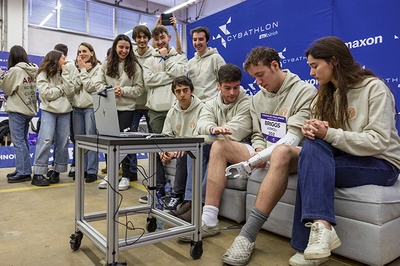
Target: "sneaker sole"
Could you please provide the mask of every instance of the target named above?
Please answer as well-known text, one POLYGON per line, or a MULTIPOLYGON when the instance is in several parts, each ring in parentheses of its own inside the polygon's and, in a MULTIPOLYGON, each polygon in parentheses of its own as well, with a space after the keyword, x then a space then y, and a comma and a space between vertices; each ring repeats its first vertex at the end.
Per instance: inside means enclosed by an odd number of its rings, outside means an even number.
POLYGON ((329 246, 329 250, 325 252, 313 253, 309 253, 311 252, 306 253, 306 250, 303 255, 306 260, 313 260, 326 258, 330 256, 331 255, 331 251, 337 248, 341 245, 341 242, 339 238, 329 246))

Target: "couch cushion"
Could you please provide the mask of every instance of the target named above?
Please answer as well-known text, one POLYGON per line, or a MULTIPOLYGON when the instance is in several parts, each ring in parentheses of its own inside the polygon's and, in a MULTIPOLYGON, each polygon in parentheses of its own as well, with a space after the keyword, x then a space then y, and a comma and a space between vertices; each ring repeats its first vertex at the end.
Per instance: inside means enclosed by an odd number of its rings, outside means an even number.
MULTIPOLYGON (((400 217, 400 179, 393 186, 387 187, 372 185, 368 185, 350 188, 335 188, 335 211, 336 215, 379 225, 397 218, 400 217), (371 215, 371 213, 376 214, 380 215, 371 215)), ((249 178, 247 190, 249 194, 257 195, 259 186, 266 174, 267 170, 265 169, 256 169, 249 178)), ((297 185, 297 175, 290 175, 288 183, 288 187, 280 201, 286 203, 294 205, 297 185)))
POLYGON ((247 179, 237 178, 228 178, 227 181, 226 187, 228 188, 245 191, 247 188, 247 179))

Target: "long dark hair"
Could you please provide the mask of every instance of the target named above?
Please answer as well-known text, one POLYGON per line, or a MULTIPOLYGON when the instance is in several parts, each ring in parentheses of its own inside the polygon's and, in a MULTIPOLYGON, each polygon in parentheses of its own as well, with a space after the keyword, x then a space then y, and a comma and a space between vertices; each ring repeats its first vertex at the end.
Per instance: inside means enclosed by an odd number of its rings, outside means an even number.
POLYGON ((40 65, 38 72, 38 74, 43 71, 46 72, 47 78, 50 78, 56 75, 60 70, 58 63, 59 59, 61 58, 63 54, 61 51, 53 50, 49 52, 48 52, 40 65))
MULTIPOLYGON (((79 47, 81 46, 85 46, 89 51, 93 53, 89 61, 91 63, 92 67, 95 67, 100 62, 97 58, 93 47, 92 45, 86 42, 82 42, 78 47, 77 56, 78 59, 79 53, 79 47)), ((77 63, 78 60, 76 59, 75 64, 77 66, 78 66, 77 63)))
POLYGON ((353 88, 353 86, 369 77, 376 77, 372 71, 364 69, 356 62, 346 44, 339 38, 332 36, 317 39, 305 53, 307 57, 310 55, 316 59, 320 59, 324 60, 328 63, 332 64, 333 68, 333 78, 338 81, 339 85, 337 89, 332 82, 320 85, 316 96, 317 98, 312 111, 316 118, 330 122, 329 123, 330 127, 337 128, 346 128, 349 119, 347 111, 348 106, 347 95, 347 91, 353 88), (336 90, 339 97, 338 110, 335 109, 335 103, 334 94, 336 90))
POLYGON ((139 64, 139 63, 135 55, 134 56, 133 47, 131 41, 127 35, 121 34, 115 38, 109 55, 107 58, 107 68, 106 75, 113 78, 119 78, 120 76, 119 69, 118 71, 119 58, 116 52, 116 48, 119 41, 124 40, 122 41, 127 41, 130 45, 130 50, 128 55, 125 59, 125 61, 124 70, 129 78, 132 78, 137 70, 136 68, 139 64))
POLYGON ((17 64, 21 62, 29 63, 28 55, 23 47, 18 45, 14 45, 10 50, 8 60, 8 69, 9 69, 17 64))

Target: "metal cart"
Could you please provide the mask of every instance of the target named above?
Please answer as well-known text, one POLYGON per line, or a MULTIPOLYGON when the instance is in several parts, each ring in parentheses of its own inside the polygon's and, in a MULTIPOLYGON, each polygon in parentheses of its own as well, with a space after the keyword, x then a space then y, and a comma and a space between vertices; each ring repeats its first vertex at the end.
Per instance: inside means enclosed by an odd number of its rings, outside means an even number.
POLYGON ((191 234, 193 235, 190 250, 190 254, 193 259, 199 259, 203 254, 201 228, 201 189, 203 138, 144 138, 114 137, 90 135, 80 135, 75 137, 76 161, 76 177, 75 214, 75 233, 71 234, 69 243, 72 250, 78 250, 85 234, 96 246, 106 254, 107 265, 127 265, 118 261, 118 251, 132 248, 136 246, 158 242, 168 239, 191 234), (155 209, 156 194, 155 189, 155 177, 149 179, 149 204, 118 209, 118 167, 121 158, 128 154, 137 153, 149 153, 149 177, 156 173, 156 153, 162 151, 186 151, 190 156, 193 164, 193 180, 192 223, 189 223, 161 210, 155 209), (108 183, 115 189, 107 189, 108 196, 107 211, 84 213, 84 155, 87 150, 102 152, 107 154, 108 183), (147 232, 141 236, 135 236, 118 240, 118 223, 114 217, 135 213, 148 213, 146 226, 147 232), (90 221, 107 220, 106 237, 89 224, 90 221), (155 231, 157 218, 173 226, 166 229, 155 231))

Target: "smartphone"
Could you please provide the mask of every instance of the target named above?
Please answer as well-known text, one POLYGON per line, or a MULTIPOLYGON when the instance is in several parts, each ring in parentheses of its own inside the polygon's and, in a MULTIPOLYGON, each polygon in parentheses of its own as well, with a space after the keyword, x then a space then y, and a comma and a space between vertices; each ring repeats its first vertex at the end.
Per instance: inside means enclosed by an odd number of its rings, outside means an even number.
POLYGON ((172 13, 165 13, 167 14, 162 13, 161 16, 162 22, 161 24, 165 26, 172 25, 170 21, 170 18, 174 16, 173 15, 172 13))

